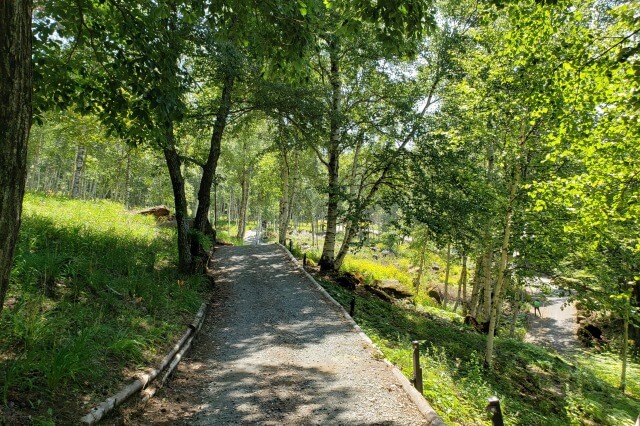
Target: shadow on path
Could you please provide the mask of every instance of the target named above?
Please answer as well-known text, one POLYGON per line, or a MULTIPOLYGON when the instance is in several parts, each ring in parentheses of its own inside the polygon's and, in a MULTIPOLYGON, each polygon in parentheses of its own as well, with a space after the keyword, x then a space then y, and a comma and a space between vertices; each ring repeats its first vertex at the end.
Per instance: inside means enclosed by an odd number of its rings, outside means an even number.
POLYGON ((146 412, 129 413, 128 424, 188 424, 192 425, 221 424, 320 424, 369 425, 426 424, 425 420, 404 393, 389 368, 374 356, 370 347, 361 339, 342 315, 288 260, 283 252, 274 245, 254 245, 238 247, 222 247, 216 250, 215 263, 216 298, 194 351, 179 367, 175 377, 161 393, 147 404, 146 412))
POLYGON ((525 341, 532 343, 539 344, 548 348, 552 348, 562 353, 567 355, 576 353, 579 349, 579 342, 576 335, 577 330, 576 315, 576 309, 574 305, 567 303, 568 297, 547 297, 541 309, 541 317, 534 316, 533 314, 529 314, 529 329, 525 341))

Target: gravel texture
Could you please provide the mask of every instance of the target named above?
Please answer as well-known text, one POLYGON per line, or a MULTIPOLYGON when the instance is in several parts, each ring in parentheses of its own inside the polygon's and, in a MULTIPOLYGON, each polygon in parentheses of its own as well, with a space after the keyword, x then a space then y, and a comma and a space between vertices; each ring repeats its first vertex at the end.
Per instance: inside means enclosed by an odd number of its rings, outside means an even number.
POLYGON ((548 348, 552 348, 563 354, 568 355, 573 354, 579 349, 580 345, 576 334, 578 327, 576 319, 577 315, 576 309, 574 304, 568 302, 568 297, 550 297, 544 298, 540 297, 540 300, 544 300, 541 310, 541 318, 532 314, 529 316, 530 326, 524 341, 541 345, 548 348))
POLYGON ((418 425, 427 423, 414 404, 409 400, 388 366, 376 356, 371 346, 363 341, 334 305, 296 268, 292 265, 280 249, 273 245, 218 247, 215 257, 216 298, 195 348, 165 388, 144 407, 131 407, 123 409, 117 422, 121 424, 186 424, 195 425, 254 424, 277 425, 285 424, 378 425, 418 425))

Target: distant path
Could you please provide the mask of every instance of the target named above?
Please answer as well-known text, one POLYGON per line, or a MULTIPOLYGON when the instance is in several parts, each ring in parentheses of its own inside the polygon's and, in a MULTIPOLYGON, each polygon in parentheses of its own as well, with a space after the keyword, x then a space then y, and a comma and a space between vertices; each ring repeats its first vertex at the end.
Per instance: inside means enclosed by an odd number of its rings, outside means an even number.
POLYGON ((577 313, 574 304, 566 305, 568 297, 546 297, 541 308, 542 317, 537 317, 530 313, 529 318, 530 327, 526 336, 525 341, 532 343, 536 343, 546 347, 555 349, 564 354, 570 354, 576 351, 579 347, 579 342, 576 335, 577 329, 576 317, 577 313))
POLYGON ((249 229, 244 232, 246 233, 245 234, 243 240, 245 244, 252 245, 257 245, 261 244, 259 237, 258 239, 258 234, 257 230, 249 229))
POLYGON ((160 424, 219 425, 242 424, 289 425, 413 425, 426 424, 425 420, 403 391, 388 367, 373 355, 370 346, 366 344, 339 312, 288 260, 283 252, 274 245, 252 245, 237 247, 219 247, 214 256, 217 298, 194 351, 179 367, 175 377, 162 392, 151 400, 144 411, 125 412, 125 424, 160 424))

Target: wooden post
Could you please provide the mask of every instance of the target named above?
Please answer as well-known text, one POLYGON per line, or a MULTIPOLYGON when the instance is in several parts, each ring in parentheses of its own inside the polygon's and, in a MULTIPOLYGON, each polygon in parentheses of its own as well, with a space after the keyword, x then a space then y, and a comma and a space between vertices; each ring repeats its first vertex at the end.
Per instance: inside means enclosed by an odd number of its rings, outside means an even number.
POLYGON ((503 418, 500 405, 499 399, 496 397, 490 397, 488 400, 487 411, 492 414, 491 420, 493 426, 504 426, 503 418))
POLYGON ((354 317, 355 309, 355 304, 356 300, 355 297, 352 297, 350 304, 350 309, 349 314, 352 318, 354 317))
POLYGON ((293 242, 291 238, 289 241, 289 249, 290 253, 292 253, 293 247, 293 242))
POLYGON ((306 267, 307 263, 307 256, 306 251, 303 255, 303 267, 306 267))
POLYGON ((413 383, 415 388, 422 394, 423 392, 422 374, 422 370, 420 365, 420 361, 419 342, 417 341, 412 341, 413 349, 413 368, 414 374, 413 383))

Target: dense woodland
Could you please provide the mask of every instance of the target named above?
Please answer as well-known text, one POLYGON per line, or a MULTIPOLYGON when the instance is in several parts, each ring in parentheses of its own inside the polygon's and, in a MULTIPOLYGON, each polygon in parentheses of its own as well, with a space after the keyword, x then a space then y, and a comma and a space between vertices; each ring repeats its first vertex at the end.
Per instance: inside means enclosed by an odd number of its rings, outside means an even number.
MULTIPOLYGON (((6 142, 29 129, 7 113, 0 116, 2 205, 0 231, 3 253, 12 253, 16 226, 3 219, 13 205, 19 213, 23 190, 83 199, 119 201, 132 210, 165 203, 175 213, 177 268, 182 278, 200 274, 213 240, 242 238, 252 227, 284 244, 295 230, 309 229, 322 272, 340 271, 346 257, 375 240, 387 238, 391 251, 396 242, 412 241, 416 291, 421 285, 427 247, 445 253, 459 268, 460 299, 453 309, 489 325, 483 363, 493 365, 494 335, 502 310, 523 310, 527 286, 544 276, 591 312, 598 312, 619 326, 622 369, 619 387, 624 391, 627 359, 640 353, 640 96, 640 5, 639 1, 428 1, 183 1, 57 0, 34 2, 31 14, 33 79, 32 122, 22 175, 5 164, 21 165, 6 142)), ((24 113, 24 97, 4 87, 14 62, 2 64, 2 107, 24 113)), ((9 285, 7 256, 3 254, 2 300, 9 285)), ((0 39, 13 29, 1 15, 0 39)), ((21 2, 4 5, 2 14, 15 12, 21 2)), ((1 45, 3 56, 17 45, 1 45)))

